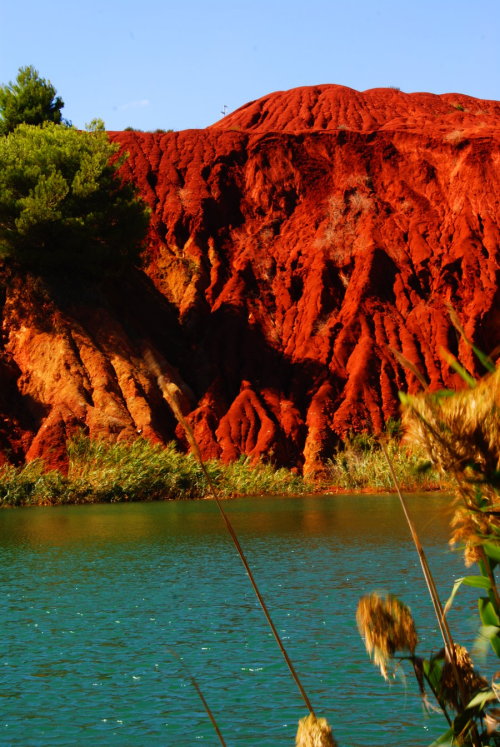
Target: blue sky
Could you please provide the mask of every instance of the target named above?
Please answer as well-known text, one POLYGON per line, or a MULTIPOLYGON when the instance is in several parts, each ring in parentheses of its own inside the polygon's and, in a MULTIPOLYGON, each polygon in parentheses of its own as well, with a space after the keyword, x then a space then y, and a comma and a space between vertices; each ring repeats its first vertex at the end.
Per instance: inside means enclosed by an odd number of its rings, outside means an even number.
POLYGON ((64 115, 80 128, 94 117, 101 117, 109 130, 131 126, 142 129, 179 129, 204 127, 219 119, 225 104, 228 112, 273 91, 323 83, 339 83, 359 90, 396 85, 404 91, 457 92, 496 100, 500 99, 500 3, 496 0, 281 0, 232 0, 84 0, 1 0, 0 83, 14 79, 20 66, 33 64, 43 77, 50 79, 65 102, 64 115))

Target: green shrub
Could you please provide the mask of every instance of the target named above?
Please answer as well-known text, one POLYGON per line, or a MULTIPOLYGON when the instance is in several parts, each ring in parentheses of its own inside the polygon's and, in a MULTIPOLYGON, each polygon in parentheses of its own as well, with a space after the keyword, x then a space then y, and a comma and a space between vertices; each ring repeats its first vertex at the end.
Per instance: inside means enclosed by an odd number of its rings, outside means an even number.
POLYGON ((251 466, 247 458, 243 457, 237 461, 224 466, 221 470, 218 480, 219 487, 223 495, 266 494, 294 494, 306 492, 307 487, 302 479, 285 468, 276 469, 271 464, 258 463, 251 466))
MULTIPOLYGON (((165 446, 142 439, 114 443, 88 437, 80 433, 68 442, 69 467, 67 477, 56 471, 46 471, 42 460, 36 460, 21 467, 6 465, 0 469, 0 505, 15 505, 114 502, 198 498, 210 495, 211 489, 204 471, 193 455, 179 453, 173 443, 165 446)), ((205 469, 219 496, 303 494, 311 490, 311 485, 289 470, 262 463, 251 465, 248 458, 243 457, 227 465, 215 459, 205 462, 205 469)), ((343 451, 336 454, 327 466, 327 477, 321 484, 313 487, 327 490, 333 487, 348 491, 370 488, 384 491, 391 487, 386 463, 378 441, 372 436, 357 434, 347 442, 343 451)), ((426 489, 436 487, 436 475, 429 467, 429 461, 401 446, 397 440, 392 439, 386 444, 399 480, 408 489, 426 489)))
POLYGON ((40 273, 47 271, 69 271, 74 276, 115 271, 138 262, 140 250, 148 225, 148 213, 132 184, 121 180, 117 172, 122 160, 116 158, 119 145, 110 143, 99 122, 91 124, 93 131, 83 131, 46 122, 40 126, 22 124, 0 140, 0 254, 40 273))
POLYGON ((69 467, 68 474, 70 488, 75 496, 85 494, 91 501, 110 502, 199 497, 207 493, 208 487, 200 466, 192 456, 179 454, 172 443, 165 447, 159 444, 153 444, 142 438, 130 443, 126 442, 110 443, 106 441, 90 439, 83 435, 78 435, 68 443, 69 467))
MULTIPOLYGON (((67 477, 56 471, 45 472, 43 460, 36 460, 19 468, 9 465, 0 468, 0 505, 21 505, 110 502, 200 498, 209 495, 211 490, 202 467, 193 456, 179 453, 173 444, 166 445, 154 444, 144 439, 128 442, 112 443, 78 434, 68 442, 69 469, 67 477)), ((251 466, 243 459, 233 464, 225 465, 215 459, 206 462, 205 467, 220 497, 249 494, 278 493, 304 493, 306 487, 301 479, 285 469, 276 470, 269 465, 251 466)))
POLYGON ((64 502, 68 487, 68 480, 58 471, 46 472, 43 460, 34 460, 21 467, 15 467, 11 465, 3 465, 0 469, 0 505, 18 506, 36 504, 51 504, 64 502))

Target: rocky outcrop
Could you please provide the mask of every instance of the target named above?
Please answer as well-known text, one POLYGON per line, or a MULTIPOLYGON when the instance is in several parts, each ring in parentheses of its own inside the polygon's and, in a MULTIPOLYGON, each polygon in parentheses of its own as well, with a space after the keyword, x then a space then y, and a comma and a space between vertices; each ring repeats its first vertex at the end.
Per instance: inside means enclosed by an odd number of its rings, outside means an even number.
POLYGON ((206 455, 231 460, 243 454, 314 472, 343 435, 350 430, 381 430, 389 417, 398 415, 398 389, 415 391, 417 378, 400 364, 391 350, 397 350, 418 367, 434 387, 459 383, 439 350, 446 347, 474 372, 478 363, 449 320, 448 305, 452 303, 469 338, 489 353, 499 344, 499 158, 500 104, 460 95, 405 94, 388 88, 359 93, 339 86, 320 86, 276 93, 245 106, 205 130, 153 134, 128 132, 110 134, 129 154, 123 174, 137 183, 153 214, 142 273, 132 274, 126 284, 61 299, 33 279, 7 278, 3 312, 3 337, 0 448, 8 459, 42 455, 55 465, 64 462, 64 440, 79 426, 96 436, 128 439, 139 433, 155 440, 185 439, 163 400, 155 378, 144 359, 145 348, 153 349, 167 375, 182 388, 184 410, 206 455))

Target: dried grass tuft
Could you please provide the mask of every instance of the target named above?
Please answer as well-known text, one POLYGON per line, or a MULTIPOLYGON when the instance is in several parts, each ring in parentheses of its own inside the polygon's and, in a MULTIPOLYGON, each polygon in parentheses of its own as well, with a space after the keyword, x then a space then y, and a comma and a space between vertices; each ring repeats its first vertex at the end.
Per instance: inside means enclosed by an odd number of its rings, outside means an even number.
POLYGON ((453 396, 438 396, 430 394, 407 397, 407 406, 405 419, 413 437, 420 442, 431 456, 435 464, 444 472, 450 471, 457 472, 464 471, 473 463, 483 470, 492 472, 498 469, 500 462, 500 368, 495 373, 485 377, 477 386, 472 389, 454 393, 453 396))
POLYGON ((434 394, 413 395, 405 398, 404 422, 408 429, 409 437, 414 443, 423 446, 432 461, 441 472, 448 477, 453 475, 457 482, 458 506, 452 521, 453 532, 450 543, 463 543, 465 547, 465 559, 468 566, 481 557, 481 545, 486 541, 497 542, 500 531, 499 495, 500 475, 500 369, 485 377, 473 388, 446 396, 434 394))
POLYGON ((414 621, 409 608, 393 595, 382 597, 375 593, 361 597, 358 605, 356 618, 360 634, 364 637, 366 648, 375 665, 379 667, 383 677, 388 680, 387 665, 397 651, 408 651, 413 655, 418 642, 414 621))
POLYGON ((450 541, 451 546, 457 544, 464 547, 464 558, 466 566, 469 567, 483 559, 482 544, 489 534, 491 529, 491 519, 479 512, 476 513, 459 504, 456 508, 450 523, 452 530, 450 541))
MULTIPOLYGON (((468 703, 478 691, 488 688, 488 682, 474 670, 473 662, 466 648, 458 644, 454 644, 457 669, 462 681, 465 699, 468 703)), ((443 666, 441 681, 440 693, 445 703, 458 711, 460 710, 459 695, 457 688, 455 675, 452 664, 448 659, 443 666)), ((444 650, 439 654, 444 656, 444 650)))
POLYGON ((330 727, 326 719, 317 717, 311 713, 307 716, 299 720, 296 738, 296 747, 337 747, 337 743, 334 738, 330 727))

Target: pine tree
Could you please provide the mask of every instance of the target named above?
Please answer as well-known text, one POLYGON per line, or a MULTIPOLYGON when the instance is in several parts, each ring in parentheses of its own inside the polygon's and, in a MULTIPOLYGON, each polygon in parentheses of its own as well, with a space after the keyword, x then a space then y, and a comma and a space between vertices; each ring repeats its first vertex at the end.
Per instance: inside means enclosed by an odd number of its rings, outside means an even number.
POLYGON ((69 124, 62 118, 61 111, 65 102, 56 94, 56 90, 50 82, 41 77, 36 69, 32 66, 20 67, 15 83, 11 82, 4 86, 0 86, 0 134, 4 135, 12 131, 20 124, 24 123, 34 125, 39 125, 46 121, 58 124, 69 124))

